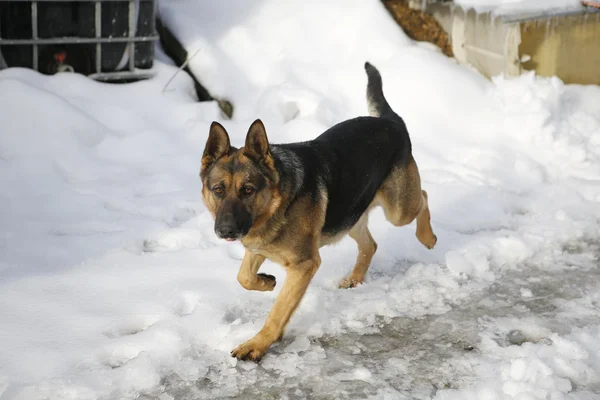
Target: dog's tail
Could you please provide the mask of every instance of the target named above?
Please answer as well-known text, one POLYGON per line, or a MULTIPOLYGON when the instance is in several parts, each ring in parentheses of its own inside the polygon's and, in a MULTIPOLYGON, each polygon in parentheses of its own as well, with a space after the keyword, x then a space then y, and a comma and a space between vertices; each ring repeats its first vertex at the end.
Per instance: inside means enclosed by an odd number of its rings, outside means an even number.
POLYGON ((377 68, 368 62, 366 62, 364 67, 368 77, 367 92, 366 90, 369 115, 374 117, 378 117, 392 119, 396 120, 401 119, 392 109, 388 103, 383 93, 382 84, 382 78, 377 68))

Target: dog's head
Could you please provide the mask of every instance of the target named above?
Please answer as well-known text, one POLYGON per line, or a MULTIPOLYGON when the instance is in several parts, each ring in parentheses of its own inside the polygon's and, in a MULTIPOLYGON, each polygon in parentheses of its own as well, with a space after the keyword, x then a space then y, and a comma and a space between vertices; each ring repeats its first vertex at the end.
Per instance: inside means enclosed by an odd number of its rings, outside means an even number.
POLYGON ((224 127, 217 122, 213 122, 210 128, 209 135, 203 154, 200 175, 203 184, 202 193, 204 203, 215 219, 215 232, 218 237, 231 241, 243 239, 252 228, 258 226, 269 218, 278 207, 280 198, 278 190, 279 177, 270 149, 264 125, 260 120, 256 120, 249 128, 244 147, 237 149, 231 146, 229 136, 224 127))

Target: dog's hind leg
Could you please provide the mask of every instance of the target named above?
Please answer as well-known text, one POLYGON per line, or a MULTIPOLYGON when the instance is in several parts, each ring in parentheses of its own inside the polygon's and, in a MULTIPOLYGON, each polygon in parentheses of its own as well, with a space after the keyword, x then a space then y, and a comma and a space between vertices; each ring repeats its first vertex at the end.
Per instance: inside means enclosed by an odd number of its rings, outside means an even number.
POLYGON ((432 249, 437 242, 437 238, 433 232, 430 222, 431 217, 428 205, 428 197, 426 192, 421 189, 420 177, 417 166, 413 158, 405 167, 395 169, 385 181, 377 195, 377 203, 383 207, 386 219, 394 225, 399 227, 409 224, 416 219, 416 235, 419 241, 427 248, 432 249))
POLYGON ((358 255, 355 266, 350 274, 339 283, 339 288, 352 288, 363 282, 366 273, 370 265, 373 256, 377 249, 377 244, 374 240, 368 228, 368 210, 367 210, 349 232, 349 236, 355 240, 358 246, 358 255))
POLYGON ((429 249, 432 249, 435 245, 437 241, 437 237, 433 232, 430 222, 430 213, 428 205, 428 196, 426 191, 422 190, 422 196, 421 209, 418 214, 416 218, 416 235, 418 239, 423 245, 429 249))

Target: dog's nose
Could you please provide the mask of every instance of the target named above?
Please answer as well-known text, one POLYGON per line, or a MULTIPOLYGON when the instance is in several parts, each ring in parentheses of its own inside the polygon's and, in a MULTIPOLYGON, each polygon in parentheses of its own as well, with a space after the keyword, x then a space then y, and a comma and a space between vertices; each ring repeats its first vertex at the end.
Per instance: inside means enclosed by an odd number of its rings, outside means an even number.
POLYGON ((249 226, 248 222, 244 216, 236 215, 232 213, 221 213, 217 218, 215 222, 215 232, 218 237, 229 240, 237 240, 242 238, 248 232, 249 226))
POLYGON ((235 226, 231 225, 227 224, 229 225, 223 225, 218 227, 216 230, 217 235, 221 238, 226 239, 231 239, 235 238, 237 230, 235 226))

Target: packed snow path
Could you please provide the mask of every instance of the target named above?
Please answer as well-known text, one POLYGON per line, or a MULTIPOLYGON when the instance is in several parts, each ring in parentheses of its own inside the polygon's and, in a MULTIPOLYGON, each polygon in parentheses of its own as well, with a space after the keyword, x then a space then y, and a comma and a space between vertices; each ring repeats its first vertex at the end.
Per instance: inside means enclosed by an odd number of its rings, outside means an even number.
MULTIPOLYGON (((405 38, 377 1, 356 1, 333 31, 329 22, 348 1, 331 0, 308 6, 303 2, 263 1, 261 6, 202 10, 202 1, 175 1, 161 11, 178 22, 189 49, 202 42, 206 47, 191 67, 210 77, 213 92, 231 99, 236 106, 235 120, 223 120, 215 104, 194 102, 192 82, 182 73, 165 89, 176 68, 158 61, 156 79, 128 85, 103 85, 73 74, 45 77, 24 69, 0 72, 0 174, 2 181, 0 239, 0 399, 220 398, 224 397, 490 399, 597 399, 600 388, 600 340, 598 262, 600 203, 600 88, 563 85, 558 79, 529 76, 489 81, 424 45, 417 45, 405 38), (342 119, 365 114, 363 61, 371 60, 382 72, 386 96, 408 125, 439 241, 434 251, 425 250, 414 237, 414 226, 394 228, 375 210, 369 226, 379 246, 365 284, 353 290, 337 290, 337 284, 354 263, 356 248, 350 239, 322 250, 323 263, 282 340, 258 365, 232 360, 228 351, 260 329, 277 293, 246 292, 235 280, 243 248, 215 239, 212 220, 200 201, 199 163, 211 120, 220 120, 230 132, 234 146, 241 144, 252 119, 264 119, 271 142, 306 141, 342 119), (198 18, 222 19, 209 38, 203 38, 198 18), (231 10, 243 10, 247 16, 233 15, 231 10)), ((275 275, 280 286, 285 277, 282 268, 266 262, 264 272, 275 275)))
MULTIPOLYGON (((377 319, 375 333, 328 335, 318 338, 287 338, 273 348, 272 353, 275 357, 261 364, 221 362, 209 367, 204 379, 196 381, 185 381, 175 374, 164 378, 159 389, 145 395, 141 399, 166 399, 164 392, 176 399, 194 399, 227 396, 238 399, 256 398, 323 399, 387 398, 392 399, 500 399, 499 393, 514 394, 536 392, 540 395, 522 398, 547 398, 550 389, 571 389, 570 399, 597 399, 600 392, 600 382, 573 382, 568 378, 576 370, 594 369, 575 343, 583 341, 593 353, 598 332, 599 314, 571 312, 584 304, 598 300, 597 266, 585 263, 569 268, 568 277, 563 270, 547 274, 544 269, 533 266, 526 272, 512 270, 500 276, 497 282, 456 304, 447 313, 419 318, 398 317, 390 320, 377 319), (552 377, 548 365, 561 370, 564 378, 552 377), (466 386, 477 387, 472 391, 459 391, 466 386), (505 379, 497 380, 499 375, 506 375, 505 379)), ((565 260, 591 250, 596 258, 600 256, 599 244, 581 242, 565 247, 565 260)), ((398 273, 406 272, 407 263, 398 267, 398 273)))

